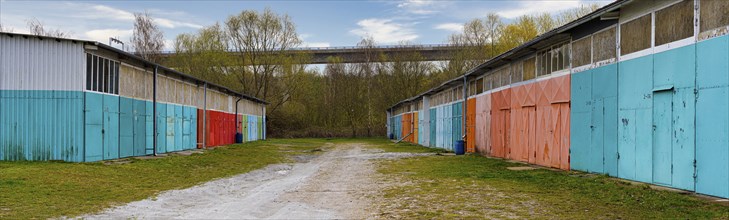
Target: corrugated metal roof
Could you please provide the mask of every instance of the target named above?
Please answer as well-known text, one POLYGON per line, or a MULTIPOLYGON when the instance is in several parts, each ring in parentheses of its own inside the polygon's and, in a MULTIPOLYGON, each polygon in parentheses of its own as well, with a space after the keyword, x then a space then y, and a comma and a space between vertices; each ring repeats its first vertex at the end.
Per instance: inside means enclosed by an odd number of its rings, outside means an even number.
POLYGON ((528 42, 521 45, 499 55, 467 71, 462 75, 446 82, 436 87, 416 96, 403 100, 389 107, 388 110, 391 110, 403 104, 419 98, 425 95, 429 95, 441 91, 446 88, 451 87, 457 82, 462 81, 464 77, 470 77, 484 75, 490 70, 497 68, 507 63, 511 62, 511 59, 520 57, 524 55, 524 52, 529 52, 533 51, 532 47, 540 44, 551 39, 557 39, 561 37, 563 33, 579 25, 583 24, 604 14, 619 8, 626 4, 627 4, 635 0, 616 0, 616 1, 598 9, 591 13, 536 37, 528 42))
POLYGON ((213 83, 206 81, 167 67, 146 60, 138 56, 102 43, 94 41, 76 39, 52 37, 35 35, 5 32, 0 32, 0 35, 6 35, 12 37, 17 36, 27 38, 31 37, 34 38, 47 39, 59 41, 67 41, 84 43, 94 45, 106 50, 110 51, 152 67, 157 66, 161 70, 178 76, 187 79, 195 81, 199 83, 206 83, 209 88, 215 89, 225 93, 232 94, 238 97, 259 103, 268 104, 266 101, 249 95, 237 92, 229 88, 213 83))

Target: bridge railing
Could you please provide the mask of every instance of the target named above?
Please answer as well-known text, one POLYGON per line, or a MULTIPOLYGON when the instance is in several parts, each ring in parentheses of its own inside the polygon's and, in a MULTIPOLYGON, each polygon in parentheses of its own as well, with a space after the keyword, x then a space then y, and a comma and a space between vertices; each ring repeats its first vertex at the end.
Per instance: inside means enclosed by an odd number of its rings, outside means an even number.
MULTIPOLYGON (((288 51, 322 51, 345 50, 358 50, 370 48, 377 50, 390 49, 441 49, 454 48, 459 46, 449 44, 423 44, 419 45, 386 45, 370 47, 366 46, 347 46, 325 47, 302 47, 292 48, 288 51)), ((161 51, 160 54, 164 55, 175 54, 177 51, 161 51)), ((236 52, 238 51, 232 50, 228 50, 228 52, 236 52)))

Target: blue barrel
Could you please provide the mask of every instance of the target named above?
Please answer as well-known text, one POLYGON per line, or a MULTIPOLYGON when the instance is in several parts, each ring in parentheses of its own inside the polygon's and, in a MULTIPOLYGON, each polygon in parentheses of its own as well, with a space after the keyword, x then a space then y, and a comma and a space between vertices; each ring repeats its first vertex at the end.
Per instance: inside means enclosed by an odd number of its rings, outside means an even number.
POLYGON ((243 141, 243 134, 241 133, 236 133, 235 138, 236 143, 242 143, 243 141))
POLYGON ((462 140, 457 140, 455 143, 455 145, 454 150, 456 155, 463 155, 465 154, 464 141, 462 140))

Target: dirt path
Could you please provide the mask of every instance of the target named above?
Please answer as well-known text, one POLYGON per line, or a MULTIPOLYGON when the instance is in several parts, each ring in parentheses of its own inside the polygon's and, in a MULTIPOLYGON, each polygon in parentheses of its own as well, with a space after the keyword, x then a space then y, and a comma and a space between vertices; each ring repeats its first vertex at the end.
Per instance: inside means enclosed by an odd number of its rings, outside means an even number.
POLYGON ((113 208, 96 215, 83 216, 80 218, 172 218, 195 219, 223 219, 227 218, 244 219, 339 219, 343 218, 352 219, 372 218, 377 214, 375 209, 371 204, 379 197, 378 190, 384 187, 375 180, 375 166, 370 159, 382 159, 408 157, 419 155, 410 153, 384 153, 366 148, 359 144, 349 144, 331 148, 321 155, 306 162, 289 165, 274 165, 248 173, 213 181, 191 188, 164 192, 156 197, 113 208))

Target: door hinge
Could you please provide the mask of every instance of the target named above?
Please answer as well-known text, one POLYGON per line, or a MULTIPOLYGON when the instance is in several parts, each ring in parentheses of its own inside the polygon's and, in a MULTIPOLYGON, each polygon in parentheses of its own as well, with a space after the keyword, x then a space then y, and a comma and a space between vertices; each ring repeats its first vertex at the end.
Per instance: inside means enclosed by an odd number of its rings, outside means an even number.
POLYGON ((675 173, 674 172, 674 167, 672 163, 671 168, 671 174, 675 173))
POLYGON ((699 89, 698 88, 694 88, 695 101, 696 100, 698 100, 699 94, 699 89))
POLYGON ((618 161, 620 158, 620 154, 618 153, 616 153, 618 161))

